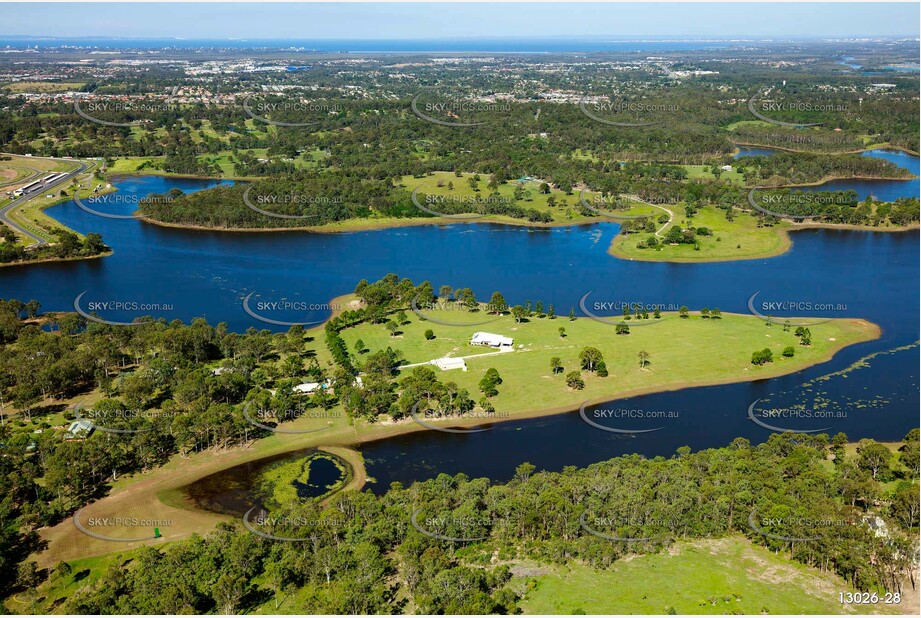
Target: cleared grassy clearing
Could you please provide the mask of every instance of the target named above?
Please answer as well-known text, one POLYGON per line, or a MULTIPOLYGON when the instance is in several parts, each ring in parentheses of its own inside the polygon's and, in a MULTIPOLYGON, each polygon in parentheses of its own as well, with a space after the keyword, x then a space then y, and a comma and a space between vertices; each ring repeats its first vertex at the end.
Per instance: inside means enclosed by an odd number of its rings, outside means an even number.
POLYGON ((909 609, 886 605, 853 607, 840 604, 838 593, 849 591, 849 586, 839 577, 798 564, 740 537, 730 537, 725 539, 680 542, 660 554, 638 556, 617 562, 609 570, 598 570, 583 566, 556 567, 548 574, 536 577, 537 585, 528 592, 522 604, 526 614, 664 614, 673 609, 679 614, 801 614, 900 613, 909 609))
MULTIPOLYGON (((523 197, 516 201, 518 207, 552 213, 555 222, 570 222, 575 223, 593 220, 606 220, 606 217, 588 217, 580 214, 580 192, 575 190, 569 194, 552 187, 548 193, 541 193, 542 180, 530 179, 521 182, 514 180, 498 186, 497 191, 500 197, 511 202, 518 186, 524 191, 523 197), (554 205, 549 204, 552 197, 554 205)), ((465 173, 458 177, 454 172, 436 172, 420 179, 412 176, 402 176, 401 183, 409 192, 418 189, 423 195, 451 196, 456 199, 471 199, 476 197, 485 200, 494 192, 488 188, 489 175, 481 175, 475 191, 470 183, 475 174, 465 173)), ((649 205, 637 204, 636 207, 618 212, 626 216, 653 215, 660 211, 649 205)), ((585 200, 594 207, 593 200, 598 194, 586 191, 584 195, 585 200)), ((505 219, 491 214, 488 219, 505 219)), ((431 206, 432 211, 438 209, 437 204, 431 206)), ((520 224, 522 220, 508 218, 520 224)))
POLYGON ((49 93, 73 91, 83 87, 85 83, 79 82, 56 82, 34 81, 22 81, 6 84, 0 87, 0 89, 14 93, 49 93))
MULTIPOLYGON (((711 172, 712 166, 704 165, 680 165, 687 170, 689 179, 699 179, 714 180, 715 176, 711 172)), ((744 185, 744 176, 735 169, 731 171, 720 171, 719 180, 739 185, 744 185)))

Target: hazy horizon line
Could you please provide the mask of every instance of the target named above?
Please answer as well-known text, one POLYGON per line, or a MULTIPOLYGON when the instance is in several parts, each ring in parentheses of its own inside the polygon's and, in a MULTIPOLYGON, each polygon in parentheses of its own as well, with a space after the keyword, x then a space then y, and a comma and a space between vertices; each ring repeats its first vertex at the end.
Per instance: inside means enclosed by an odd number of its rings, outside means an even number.
POLYGON ((622 35, 615 34, 605 35, 571 34, 527 36, 486 35, 482 36, 430 37, 325 37, 316 36, 304 38, 263 36, 247 37, 213 37, 209 36, 197 37, 179 37, 166 35, 144 36, 86 35, 75 36, 69 35, 8 34, 0 33, 0 38, 23 39, 71 39, 75 40, 96 39, 119 40, 163 40, 244 41, 248 40, 275 41, 326 41, 349 40, 371 41, 375 40, 398 41, 428 41, 433 39, 450 41, 465 40, 534 40, 557 39, 616 39, 630 42, 650 39, 692 41, 725 40, 750 40, 799 39, 811 40, 830 39, 863 39, 912 38, 921 40, 921 35, 914 33, 901 33, 866 35, 854 34, 782 34, 768 35, 742 34, 720 35, 652 34, 622 35))

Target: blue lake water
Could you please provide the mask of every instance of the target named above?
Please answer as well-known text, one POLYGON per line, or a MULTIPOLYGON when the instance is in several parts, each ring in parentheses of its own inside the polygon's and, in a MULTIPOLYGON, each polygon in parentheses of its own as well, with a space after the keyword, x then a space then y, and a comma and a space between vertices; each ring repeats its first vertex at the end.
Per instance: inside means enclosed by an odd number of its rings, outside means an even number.
POLYGON ((841 61, 836 62, 836 64, 846 66, 852 69, 859 69, 863 66, 855 63, 855 58, 848 56, 843 56, 841 61))
MULTIPOLYGON (((918 197, 921 190, 919 183, 919 157, 900 151, 883 149, 864 152, 862 156, 885 159, 912 172, 916 178, 904 180, 834 180, 816 186, 802 187, 798 190, 810 192, 835 191, 851 189, 857 192, 860 200, 864 200, 869 195, 880 201, 893 201, 901 197, 918 197)), ((759 147, 740 147, 740 151, 735 158, 751 156, 769 156, 779 152, 774 149, 759 147)))
POLYGON ((743 157, 758 156, 770 156, 779 151, 772 149, 759 147, 739 146, 739 152, 733 157, 737 159, 743 157))
MULTIPOLYGON (((917 232, 895 233, 814 229, 794 233, 792 250, 775 258, 734 262, 695 264, 653 263, 616 259, 606 252, 619 227, 612 222, 541 230, 488 224, 414 227, 342 234, 276 233, 226 233, 162 228, 137 221, 100 218, 69 202, 50 208, 49 214, 81 232, 99 231, 116 253, 103 259, 0 268, 0 298, 39 299, 44 310, 71 310, 76 296, 85 291, 84 302, 159 303, 162 311, 99 311, 104 318, 127 321, 145 312, 183 321, 202 315, 212 323, 224 321, 234 330, 270 327, 244 312, 242 298, 300 301, 309 305, 327 303, 332 297, 352 291, 358 279, 375 280, 391 271, 418 281, 471 287, 481 299, 500 289, 510 303, 542 300, 564 316, 589 291, 592 300, 684 304, 693 309, 718 306, 724 311, 746 312, 748 298, 757 291, 762 299, 806 301, 847 305, 830 317, 860 316, 882 325, 882 339, 848 348, 829 362, 791 376, 753 383, 693 389, 634 398, 618 403, 617 407, 678 412, 658 432, 619 437, 586 425, 576 413, 498 425, 492 430, 468 436, 429 431, 362 446, 380 490, 393 480, 409 481, 442 471, 506 479, 523 460, 547 469, 581 465, 629 452, 667 455, 683 444, 696 449, 722 445, 741 435, 760 442, 770 434, 747 419, 748 404, 759 397, 775 405, 816 405, 809 397, 828 400, 848 415, 827 425, 856 437, 897 440, 918 423, 918 348, 880 356, 845 378, 835 378, 808 389, 800 388, 804 381, 845 368, 866 355, 911 344, 919 338, 919 238, 917 232)), ((215 181, 139 177, 118 181, 121 196, 163 193, 174 187, 190 192, 215 186, 215 181)), ((324 320, 329 311, 319 308, 272 318, 303 321, 324 320)), ((887 153, 898 160, 917 173, 917 158, 887 153)))

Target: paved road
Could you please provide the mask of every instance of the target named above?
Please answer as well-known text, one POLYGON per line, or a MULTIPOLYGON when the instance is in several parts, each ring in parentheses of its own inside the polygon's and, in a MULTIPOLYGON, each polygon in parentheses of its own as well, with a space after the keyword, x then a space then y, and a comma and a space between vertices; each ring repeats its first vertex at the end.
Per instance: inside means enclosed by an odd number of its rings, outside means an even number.
POLYGON ((47 240, 24 228, 10 219, 8 215, 11 211, 29 200, 39 196, 44 195, 47 190, 69 181, 77 175, 85 171, 89 166, 88 164, 78 160, 58 159, 52 159, 56 161, 63 161, 69 163, 76 162, 79 167, 53 183, 44 187, 40 190, 20 197, 6 206, 0 208, 0 221, 21 234, 35 241, 36 246, 42 246, 47 244, 47 240))

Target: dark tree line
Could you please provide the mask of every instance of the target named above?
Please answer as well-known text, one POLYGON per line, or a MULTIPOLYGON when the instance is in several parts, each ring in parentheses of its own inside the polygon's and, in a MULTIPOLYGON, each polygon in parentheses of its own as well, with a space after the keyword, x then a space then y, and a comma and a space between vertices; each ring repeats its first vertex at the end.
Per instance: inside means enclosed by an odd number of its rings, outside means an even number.
MULTIPOLYGON (((888 449, 871 441, 862 442, 855 457, 842 456, 846 436, 775 434, 757 447, 740 438, 728 446, 694 453, 684 446, 672 457, 623 456, 582 468, 568 467, 561 472, 538 471, 528 463, 518 466, 509 482, 444 475, 406 487, 397 482, 381 495, 342 492, 326 505, 310 500, 271 512, 274 523, 262 526, 264 533, 309 541, 295 543, 266 540, 236 525, 221 524, 214 533, 159 549, 144 548, 130 565, 118 565, 65 603, 65 610, 77 613, 243 612, 262 605, 300 613, 397 613, 411 609, 428 613, 488 614, 518 612, 518 594, 509 585, 509 567, 491 565, 491 556, 561 565, 579 563, 603 570, 629 554, 661 552, 680 540, 740 535, 809 566, 838 574, 858 589, 901 590, 916 550, 918 484, 916 463, 893 492, 884 492, 880 481, 899 477, 879 460, 891 461, 888 449), (887 536, 878 536, 863 522, 866 514, 880 515, 887 524, 887 536), (636 542, 610 540, 589 533, 583 524, 604 535, 651 540, 636 542), (875 465, 887 471, 873 479, 875 465)), ((915 429, 903 442, 902 455, 908 464, 918 451, 918 433, 915 429)))

